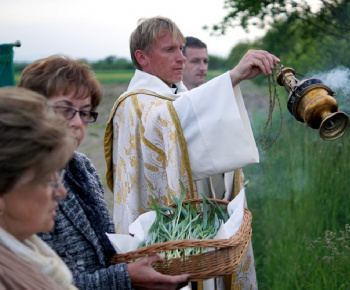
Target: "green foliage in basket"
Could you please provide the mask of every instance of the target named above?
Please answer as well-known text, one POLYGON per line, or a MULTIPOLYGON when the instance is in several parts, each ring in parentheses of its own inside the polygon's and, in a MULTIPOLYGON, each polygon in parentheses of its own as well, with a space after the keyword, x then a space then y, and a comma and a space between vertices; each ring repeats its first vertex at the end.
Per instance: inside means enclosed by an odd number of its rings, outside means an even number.
MULTIPOLYGON (((203 195, 203 200, 200 213, 190 202, 184 204, 185 195, 183 192, 179 198, 173 197, 175 205, 174 207, 169 207, 161 206, 152 198, 153 205, 149 209, 156 211, 156 218, 149 231, 147 240, 145 242, 145 246, 169 241, 191 239, 211 239, 215 237, 220 227, 221 223, 225 223, 229 217, 228 213, 223 210, 219 204, 203 195)), ((187 255, 199 254, 201 252, 201 248, 195 247, 197 248, 190 248, 167 251, 166 256, 168 259, 180 257, 184 254, 187 255)))

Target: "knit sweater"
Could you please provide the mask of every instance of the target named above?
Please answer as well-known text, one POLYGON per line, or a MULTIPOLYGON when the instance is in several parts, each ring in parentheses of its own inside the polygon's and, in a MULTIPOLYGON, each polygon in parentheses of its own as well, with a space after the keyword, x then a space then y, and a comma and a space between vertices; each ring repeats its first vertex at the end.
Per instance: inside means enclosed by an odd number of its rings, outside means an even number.
POLYGON ((109 265, 109 261, 114 252, 114 250, 107 237, 104 233, 114 233, 115 229, 104 198, 103 188, 98 174, 91 162, 85 155, 75 152, 72 159, 66 167, 66 172, 64 183, 67 190, 67 198, 58 201, 59 205, 55 222, 55 227, 51 232, 40 235, 44 241, 50 245, 64 261, 73 273, 73 283, 80 289, 131 289, 131 282, 127 271, 126 264, 109 265))

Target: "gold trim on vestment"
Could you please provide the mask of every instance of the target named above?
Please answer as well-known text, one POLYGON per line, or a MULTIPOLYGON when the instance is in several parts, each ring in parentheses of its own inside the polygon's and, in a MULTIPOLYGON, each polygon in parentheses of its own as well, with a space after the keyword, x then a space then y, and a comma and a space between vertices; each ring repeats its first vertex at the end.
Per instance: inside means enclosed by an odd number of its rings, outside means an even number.
POLYGON ((117 99, 112 109, 107 123, 106 126, 104 138, 104 149, 106 165, 107 169, 106 176, 106 181, 107 185, 112 193, 113 195, 113 154, 112 156, 113 148, 113 117, 118 106, 121 101, 121 100, 117 99))
POLYGON ((167 106, 171 117, 175 125, 178 135, 179 145, 184 159, 185 165, 186 170, 188 175, 189 181, 190 190, 191 198, 195 198, 194 193, 193 183, 192 174, 189 157, 187 149, 186 141, 181 127, 180 121, 176 112, 173 106, 172 102, 167 102, 167 106))
POLYGON ((166 160, 166 156, 165 152, 160 149, 152 143, 144 136, 145 130, 142 120, 142 112, 140 108, 139 107, 137 96, 136 94, 133 94, 131 97, 134 108, 138 117, 139 117, 141 133, 141 137, 146 146, 147 146, 152 150, 156 152, 157 154, 161 156, 161 158, 163 166, 164 166, 164 161, 166 160))
POLYGON ((137 97, 135 96, 142 94, 148 95, 163 99, 168 100, 167 105, 170 115, 175 125, 179 138, 179 144, 185 163, 186 170, 188 175, 190 187, 190 193, 193 199, 195 197, 194 195, 193 182, 188 153, 186 143, 178 117, 175 110, 172 105, 173 99, 168 97, 162 96, 149 91, 143 90, 136 91, 130 92, 118 98, 115 103, 111 111, 106 127, 104 138, 104 146, 105 158, 107 167, 106 178, 107 185, 113 194, 113 153, 113 118, 118 107, 126 98, 132 96, 132 101, 137 115, 140 119, 141 137, 147 146, 159 154, 162 158, 162 160, 166 160, 166 154, 161 150, 150 142, 144 136, 145 129, 141 121, 141 117, 142 113, 139 107, 137 97))
POLYGON ((240 182, 241 177, 241 173, 242 169, 238 169, 234 170, 234 176, 233 191, 231 196, 231 200, 235 198, 239 193, 241 189, 241 180, 240 182))

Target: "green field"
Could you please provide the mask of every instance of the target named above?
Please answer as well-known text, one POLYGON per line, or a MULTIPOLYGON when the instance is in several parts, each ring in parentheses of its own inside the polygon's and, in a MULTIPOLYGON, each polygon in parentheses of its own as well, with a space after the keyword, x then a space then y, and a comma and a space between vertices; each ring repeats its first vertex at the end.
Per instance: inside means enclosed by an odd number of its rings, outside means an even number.
MULTIPOLYGON (((103 84, 122 84, 129 83, 131 78, 134 74, 134 70, 121 70, 117 71, 97 71, 95 72, 98 80, 103 84)), ((220 71, 213 71, 209 73, 208 74, 208 79, 210 79, 220 74, 222 72, 220 71)))
MULTIPOLYGON (((103 84, 121 84, 128 83, 132 77, 135 71, 131 70, 117 70, 119 71, 111 70, 106 70, 104 71, 95 71, 96 76, 99 81, 103 84)), ((20 73, 16 73, 15 76, 15 81, 17 84, 20 78, 20 73)))
POLYGON ((110 70, 112 71, 97 71, 95 72, 98 80, 103 84, 118 84, 129 83, 131 78, 134 74, 134 70, 124 70, 116 71, 110 70))
MULTIPOLYGON (((131 78, 134 74, 134 70, 97 70, 99 71, 95 71, 96 76, 99 81, 103 84, 122 84, 129 83, 131 78)), ((208 75, 208 80, 222 73, 222 71, 211 71, 208 75)), ((20 78, 20 73, 16 73, 15 76, 15 81, 17 84, 20 78)))

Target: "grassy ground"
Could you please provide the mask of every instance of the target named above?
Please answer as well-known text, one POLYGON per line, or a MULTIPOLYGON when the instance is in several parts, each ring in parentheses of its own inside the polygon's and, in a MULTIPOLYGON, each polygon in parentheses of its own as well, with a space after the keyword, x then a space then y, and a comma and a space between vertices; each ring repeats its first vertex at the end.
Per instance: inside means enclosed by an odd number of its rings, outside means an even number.
POLYGON ((335 141, 326 142, 321 139, 316 132, 292 120, 288 120, 278 141, 267 152, 261 152, 261 164, 248 166, 245 170, 245 176, 250 181, 247 191, 249 206, 253 214, 253 239, 260 289, 350 289, 349 277, 350 273, 350 254, 349 231, 348 226, 350 221, 349 170, 349 134, 335 141))
MULTIPOLYGON (((248 203, 253 215, 253 244, 255 255, 259 285, 259 289, 350 289, 350 242, 349 235, 350 211, 349 146, 350 136, 348 131, 340 138, 334 141, 325 141, 320 138, 317 130, 306 127, 304 123, 298 122, 283 107, 283 128, 280 136, 272 147, 265 151, 260 151, 261 163, 244 168, 245 176, 249 181, 247 192, 248 203)), ((258 114, 254 119, 254 123, 262 127, 258 114)))

